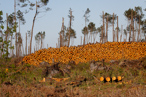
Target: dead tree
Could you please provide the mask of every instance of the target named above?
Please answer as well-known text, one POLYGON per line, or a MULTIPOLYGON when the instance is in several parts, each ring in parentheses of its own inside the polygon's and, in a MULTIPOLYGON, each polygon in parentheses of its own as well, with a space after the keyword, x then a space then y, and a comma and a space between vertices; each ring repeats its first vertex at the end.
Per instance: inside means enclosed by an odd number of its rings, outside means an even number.
POLYGON ((103 24, 102 31, 103 29, 102 34, 102 43, 106 42, 105 41, 105 31, 104 18, 104 10, 103 13, 103 24))
POLYGON ((83 45, 85 45, 85 35, 84 33, 83 45))
POLYGON ((113 43, 115 41, 115 37, 114 26, 114 12, 113 14, 113 43))
MULTIPOLYGON (((15 27, 15 44, 16 56, 17 58, 17 30, 15 27)), ((14 14, 15 26, 16 27, 16 0, 14 0, 14 14)))
POLYGON ((24 51, 23 40, 22 41, 22 48, 21 46, 22 52, 23 57, 24 55, 24 51))
MULTIPOLYGON (((6 13, 7 23, 7 27, 5 40, 6 40, 7 43, 8 41, 8 32, 9 34, 8 27, 8 13, 6 13)), ((8 52, 8 46, 6 46, 6 51, 8 52)), ((6 57, 8 57, 8 53, 7 55, 6 57)))
POLYGON ((129 42, 131 42, 131 35, 132 23, 133 14, 133 10, 132 9, 131 16, 131 20, 130 27, 129 38, 129 42))
POLYGON ((27 54, 27 32, 26 34, 26 40, 25 51, 26 56, 27 54))
MULTIPOLYGON (((11 34, 11 39, 10 46, 12 47, 12 36, 11 34)), ((12 49, 10 51, 10 56, 13 56, 12 51, 12 49)))
POLYGON ((17 34, 18 36, 18 43, 17 41, 18 45, 18 58, 20 55, 20 53, 21 49, 20 51, 21 47, 20 46, 22 42, 22 39, 19 38, 21 38, 20 33, 20 18, 19 20, 19 33, 17 34))
POLYGON ((106 23, 106 40, 105 40, 107 43, 108 39, 108 16, 107 14, 106 23))
POLYGON ((36 8, 35 17, 34 15, 33 21, 31 33, 30 45, 29 50, 30 48, 30 55, 31 53, 32 42, 33 32, 34 24, 36 19, 37 13, 38 15, 38 10, 36 9, 40 6, 37 6, 37 1, 36 3, 36 8))
POLYGON ((60 33, 60 47, 64 46, 64 18, 62 18, 62 25, 60 33))
POLYGON ((120 41, 121 43, 122 38, 123 26, 122 24, 121 26, 121 30, 120 41))
POLYGON ((119 29, 118 24, 118 15, 117 17, 117 43, 119 41, 119 37, 118 32, 119 29))
POLYGON ((135 13, 134 20, 135 18, 134 22, 134 26, 135 24, 134 29, 135 29, 134 32, 134 38, 136 42, 136 33, 139 33, 137 32, 137 28, 136 15, 136 10, 135 13))
POLYGON ((140 14, 139 17, 139 27, 138 32, 137 41, 141 40, 140 38, 139 40, 140 34, 140 14))
POLYGON ((135 37, 133 36, 135 36, 134 32, 134 28, 133 15, 133 9, 132 11, 131 21, 131 25, 132 29, 131 27, 133 34, 132 39, 133 43, 135 41, 135 37))
POLYGON ((68 48, 70 44, 70 40, 71 28, 72 16, 72 10, 70 8, 70 18, 69 16, 70 20, 70 23, 69 30, 68 43, 68 48))

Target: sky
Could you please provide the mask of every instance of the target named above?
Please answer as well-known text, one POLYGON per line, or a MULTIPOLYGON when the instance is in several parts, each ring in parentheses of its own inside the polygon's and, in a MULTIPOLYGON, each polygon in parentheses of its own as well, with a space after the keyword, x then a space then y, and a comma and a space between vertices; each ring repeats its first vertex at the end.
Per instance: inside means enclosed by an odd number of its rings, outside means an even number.
MULTIPOLYGON (((42 13, 37 16, 36 21, 34 26, 33 43, 33 47, 35 44, 35 40, 34 36, 40 31, 45 31, 46 33, 46 35, 44 41, 44 48, 46 48, 48 43, 49 48, 50 47, 56 47, 56 43, 58 43, 59 34, 58 33, 60 32, 62 24, 62 17, 64 17, 64 23, 68 28, 69 23, 69 19, 68 17, 69 13, 69 9, 71 8, 73 12, 72 14, 74 15, 74 20, 72 23, 72 27, 76 32, 77 39, 74 39, 74 45, 80 45, 81 39, 81 35, 83 38, 82 30, 85 25, 85 21, 83 16, 87 8, 89 8, 91 12, 89 13, 90 17, 89 18, 89 22, 91 22, 95 23, 96 28, 102 25, 102 20, 100 16, 100 14, 101 16, 103 11, 111 14, 115 13, 119 18, 119 26, 120 28, 122 24, 124 29, 125 28, 127 24, 126 17, 124 16, 124 12, 130 8, 133 8, 138 6, 142 7, 142 9, 146 8, 146 1, 144 0, 50 0, 47 6, 51 9, 51 10, 46 13, 42 13)), ((33 21, 33 18, 35 14, 35 11, 31 11, 28 13, 23 15, 26 21, 25 25, 21 25, 21 29, 20 29, 22 36, 24 45, 25 47, 25 35, 28 30, 31 30, 33 21)), ((4 20, 6 16, 6 13, 11 14, 13 11, 14 13, 14 0, 0 0, 0 11, 1 9, 4 13, 3 18, 4 16, 4 20)), ((109 41, 112 41, 112 32, 113 31, 109 30, 109 35, 108 37, 109 41)), ((17 6, 17 10, 23 10, 22 8, 18 8, 17 6)), ((95 40, 99 41, 99 37, 95 37, 98 38, 95 40)), ((30 1, 34 2, 37 0, 31 0, 30 1)), ((144 11, 143 12, 145 15, 146 13, 145 11, 144 11)))

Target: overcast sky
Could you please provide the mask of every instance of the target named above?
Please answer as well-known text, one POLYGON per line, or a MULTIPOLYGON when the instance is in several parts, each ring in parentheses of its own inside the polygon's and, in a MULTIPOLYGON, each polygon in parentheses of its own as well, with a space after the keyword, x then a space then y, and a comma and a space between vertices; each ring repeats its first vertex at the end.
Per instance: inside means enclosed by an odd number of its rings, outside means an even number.
MULTIPOLYGON (((94 22, 96 24, 96 28, 102 25, 102 20, 100 16, 101 14, 102 16, 102 11, 107 12, 111 14, 115 13, 118 17, 119 15, 119 26, 120 28, 122 24, 124 29, 125 28, 127 24, 126 19, 124 15, 124 11, 130 9, 128 8, 133 8, 139 6, 143 9, 146 7, 146 3, 145 0, 50 0, 49 4, 47 6, 51 8, 51 10, 46 13, 39 14, 35 23, 34 29, 33 40, 33 45, 35 45, 35 40, 34 36, 40 31, 44 31, 46 32, 46 36, 44 42, 44 47, 48 47, 47 46, 48 43, 49 47, 56 47, 56 42, 57 44, 58 40, 59 35, 58 34, 61 29, 62 21, 62 17, 66 18, 65 19, 65 26, 69 27, 68 26, 69 24, 69 20, 68 16, 70 7, 73 11, 74 19, 72 26, 72 28, 76 31, 76 35, 77 37, 74 41, 74 45, 78 45, 80 44, 81 36, 83 37, 82 30, 85 25, 83 16, 87 8, 89 8, 91 12, 90 11, 90 16, 89 18, 90 22, 94 22)), ((34 14, 35 16, 35 11, 32 11, 27 14, 24 15, 25 19, 26 19, 26 23, 25 25, 21 25, 21 32, 23 37, 24 43, 25 41, 25 32, 26 34, 27 30, 31 30, 33 20, 34 14)), ((14 10, 14 0, 0 0, 0 11, 1 9, 4 13, 3 18, 4 16, 4 20, 6 16, 6 13, 11 14, 14 10)), ((112 33, 109 29, 109 41, 112 41, 112 33)), ((34 2, 36 1, 34 0, 29 0, 34 2)), ((22 10, 21 9, 17 7, 17 11, 18 9, 22 10)), ((95 39, 98 41, 99 41, 99 39, 95 39)), ((145 15, 146 13, 146 12, 142 11, 144 12, 145 15)))

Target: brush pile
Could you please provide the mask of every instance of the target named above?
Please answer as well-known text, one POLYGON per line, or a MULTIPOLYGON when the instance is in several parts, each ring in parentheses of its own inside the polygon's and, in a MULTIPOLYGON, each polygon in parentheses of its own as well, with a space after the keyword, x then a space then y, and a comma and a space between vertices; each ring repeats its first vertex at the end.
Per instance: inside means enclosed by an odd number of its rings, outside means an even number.
POLYGON ((111 60, 127 59, 128 60, 136 60, 141 58, 145 56, 146 56, 146 42, 107 42, 103 44, 99 43, 93 44, 89 44, 82 46, 74 47, 76 46, 69 47, 51 48, 46 49, 42 49, 26 56, 23 59, 24 62, 35 66, 40 65, 40 63, 44 61, 50 63, 48 64, 52 64, 53 62, 60 62, 64 64, 68 63, 69 62, 73 61, 77 64, 81 62, 88 62, 92 60, 98 61, 103 59, 106 61, 104 62, 109 62, 111 60), (53 58, 53 61, 52 60, 53 58))

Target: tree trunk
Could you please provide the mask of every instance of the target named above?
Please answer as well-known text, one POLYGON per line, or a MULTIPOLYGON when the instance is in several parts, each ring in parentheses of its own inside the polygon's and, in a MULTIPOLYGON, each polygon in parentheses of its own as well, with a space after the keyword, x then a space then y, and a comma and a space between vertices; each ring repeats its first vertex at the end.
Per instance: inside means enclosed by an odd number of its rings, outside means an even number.
POLYGON ((102 27, 100 40, 100 43, 102 43, 103 31, 103 27, 102 27))
POLYGON ((103 43, 104 38, 103 40, 104 36, 104 10, 103 12, 103 24, 101 34, 101 38, 100 42, 102 42, 103 43))
POLYGON ((115 37, 114 28, 114 12, 113 14, 113 43, 115 41, 115 37))
POLYGON ((83 45, 85 45, 85 35, 84 33, 83 45))
POLYGON ((91 44, 92 42, 92 32, 93 34, 92 30, 92 28, 90 32, 91 44))
POLYGON ((31 53, 32 41, 33 34, 33 30, 36 17, 38 12, 37 11, 37 1, 36 3, 36 11, 33 21, 31 33, 30 46, 30 55, 31 53))
POLYGON ((95 42, 97 34, 96 32, 94 38, 94 43, 98 42, 97 41, 95 42))
POLYGON ((8 40, 7 41, 8 37, 8 32, 9 34, 8 29, 8 13, 6 13, 7 23, 7 24, 6 37, 5 36, 6 40, 5 38, 6 42, 6 56, 8 59, 8 44, 7 46, 8 40))
POLYGON ((135 42, 136 40, 136 36, 138 32, 135 31, 137 31, 137 27, 136 14, 136 10, 135 13, 135 22, 134 20, 135 24, 135 28, 134 26, 135 29, 134 34, 135 42))
POLYGON ((90 43, 91 31, 89 34, 88 42, 90 43))
POLYGON ((93 36, 93 43, 95 43, 96 33, 94 33, 93 36))
POLYGON ((41 50, 42 48, 43 43, 42 38, 42 32, 41 34, 41 50))
MULTIPOLYGON (((14 48, 12 51, 12 56, 14 56, 14 48)), ((14 43, 12 46, 14 47, 14 43)))
MULTIPOLYGON (((13 56, 12 51, 12 49, 10 49, 10 56, 13 56)), ((11 34, 11 40, 10 45, 12 48, 12 36, 11 34)))
POLYGON ((63 33, 62 42, 62 46, 64 46, 64 18, 62 18, 62 23, 63 33))
POLYGON ((27 32, 26 34, 26 42, 25 51, 26 56, 27 54, 27 32))
POLYGON ((103 30, 102 39, 102 43, 106 42, 105 41, 105 31, 104 18, 104 10, 103 13, 103 30))
POLYGON ((63 41, 64 33, 64 18, 62 18, 62 25, 60 33, 60 47, 64 46, 63 45, 63 41), (63 30, 63 37, 61 34, 63 30))
POLYGON ((16 50, 15 48, 16 52, 16 58, 17 56, 17 31, 16 20, 16 0, 14 0, 14 15, 15 17, 14 17, 16 29, 15 30, 15 46, 16 50))
POLYGON ((88 43, 90 43, 90 33, 89 31, 88 43))
POLYGON ((70 37, 71 31, 71 27, 72 15, 72 11, 70 9, 70 25, 69 30, 69 34, 68 39, 69 37, 68 42, 68 48, 70 44, 70 37))
POLYGON ((136 10, 135 12, 133 24, 133 40, 134 42, 136 39, 135 35, 136 37, 136 34, 134 30, 135 26, 136 27, 136 21, 135 21, 136 17, 136 10), (135 23, 135 25, 134 24, 135 23))
POLYGON ((131 40, 131 25, 130 23, 130 27, 129 38, 129 43, 131 40))
MULTIPOLYGON (((85 36, 85 32, 84 35, 83 45, 85 45, 85 40, 86 42, 85 36)), ((85 28, 86 26, 86 14, 85 16, 85 28)))
MULTIPOLYGON (((18 58, 20 56, 21 46, 20 45, 20 41, 18 39, 18 58)), ((20 18, 19 20, 19 34, 18 34, 20 38, 20 18)))
POLYGON ((108 40, 108 17, 107 15, 106 24, 106 43, 108 40))
POLYGON ((119 35, 118 30, 119 30, 118 27, 118 15, 117 17, 117 43, 119 40, 119 36, 118 33, 119 35))
MULTIPOLYGON (((88 34, 87 34, 87 36, 86 36, 87 39, 86 39, 87 45, 89 43, 88 34)), ((88 33, 88 32, 87 32, 88 33)))
POLYGON ((132 17, 133 13, 133 11, 132 9, 131 16, 131 20, 130 27, 129 38, 129 42, 131 42, 131 33, 132 25, 132 21, 133 15, 132 17))
POLYGON ((59 47, 62 47, 62 42, 61 31, 59 36, 60 36, 59 40, 60 38, 60 42, 59 47))
POLYGON ((22 56, 24 56, 24 51, 23 40, 22 43, 22 56))
POLYGON ((121 32, 120 39, 120 43, 122 40, 122 35, 123 29, 123 25, 121 25, 121 32))
POLYGON ((18 58, 21 54, 21 46, 19 42, 19 46, 18 44, 19 47, 18 58))
POLYGON ((138 32, 137 41, 141 40, 140 38, 139 40, 140 34, 140 15, 139 18, 139 28, 138 32))
POLYGON ((87 18, 85 14, 85 28, 86 26, 86 18, 87 18))
POLYGON ((132 28, 133 35, 132 38, 133 43, 135 41, 134 32, 134 28, 133 15, 133 9, 132 12, 132 16, 131 17, 132 21, 131 19, 132 24, 131 22, 132 28))

